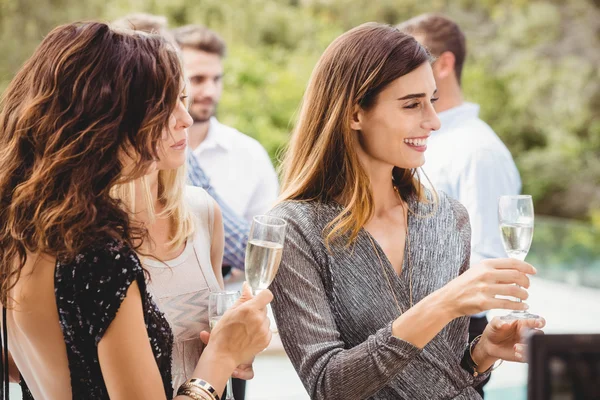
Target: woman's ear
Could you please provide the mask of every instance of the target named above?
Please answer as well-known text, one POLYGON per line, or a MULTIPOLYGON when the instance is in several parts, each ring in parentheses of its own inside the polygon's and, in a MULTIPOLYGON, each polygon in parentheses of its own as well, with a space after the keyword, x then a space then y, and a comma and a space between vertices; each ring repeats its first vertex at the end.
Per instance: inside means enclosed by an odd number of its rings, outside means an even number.
POLYGON ((364 117, 364 112, 360 106, 356 105, 351 115, 350 128, 356 131, 360 131, 362 129, 362 125, 361 123, 364 117))

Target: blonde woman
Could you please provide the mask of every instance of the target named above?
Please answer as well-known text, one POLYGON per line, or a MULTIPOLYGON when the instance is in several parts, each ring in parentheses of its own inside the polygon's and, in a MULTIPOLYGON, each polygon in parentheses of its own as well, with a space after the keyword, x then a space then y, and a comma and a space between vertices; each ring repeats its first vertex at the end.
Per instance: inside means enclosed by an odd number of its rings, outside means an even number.
MULTIPOLYGON (((127 205, 135 221, 143 223, 148 231, 148 236, 138 251, 144 266, 149 275, 148 288, 170 325, 174 336, 172 363, 173 388, 177 388, 190 377, 205 345, 201 339, 201 332, 209 330, 208 309, 209 292, 222 290, 223 284, 221 270, 224 242, 223 226, 220 208, 204 189, 186 185, 186 163, 187 131, 173 129, 163 138, 156 170, 138 180, 117 187, 113 194, 127 205)), ((235 378, 249 379, 253 377, 252 364, 248 363, 237 367, 233 374, 235 378)), ((186 113, 186 125, 192 125, 191 117, 186 113)), ((202 339, 207 340, 208 335, 203 334, 202 339)))
POLYGON ((526 288, 535 268, 523 262, 507 259, 485 261, 469 270, 470 225, 464 207, 441 192, 437 197, 422 186, 415 171, 423 164, 428 135, 441 126, 433 107, 437 95, 428 52, 412 38, 386 25, 365 24, 340 36, 326 49, 313 72, 283 166, 282 201, 270 213, 287 220, 289 225, 280 268, 273 284, 275 318, 286 350, 312 399, 480 399, 473 385, 482 380, 497 359, 523 361, 524 348, 519 333, 524 328, 543 328, 544 320, 505 322, 495 318, 481 336, 467 346, 468 316, 491 308, 524 309, 527 305, 496 298, 496 294, 527 298, 527 292, 513 284, 526 288))

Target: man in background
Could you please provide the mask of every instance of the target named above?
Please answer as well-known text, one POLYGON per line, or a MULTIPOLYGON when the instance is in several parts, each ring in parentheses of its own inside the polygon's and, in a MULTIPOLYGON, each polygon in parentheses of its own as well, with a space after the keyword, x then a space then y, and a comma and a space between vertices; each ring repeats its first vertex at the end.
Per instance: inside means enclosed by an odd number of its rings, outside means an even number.
MULTIPOLYGON (((516 195, 520 193, 521 183, 519 173, 509 151, 492 129, 479 118, 479 105, 464 102, 461 87, 462 71, 466 56, 466 41, 463 33, 457 24, 448 18, 435 14, 424 14, 398 25, 398 29, 412 35, 437 58, 432 67, 438 91, 439 100, 434 104, 441 122, 441 129, 433 132, 428 141, 424 171, 436 190, 441 190, 462 203, 468 211, 472 230, 471 245, 471 266, 485 259, 506 257, 499 231, 497 212, 499 197, 503 195, 516 195)), ((469 342, 482 333, 488 322, 485 313, 472 316, 469 331, 469 342)), ((486 381, 476 388, 482 397, 486 381)))
MULTIPOLYGON (((173 31, 175 38, 181 49, 184 67, 189 83, 188 93, 191 98, 190 113, 195 123, 189 128, 189 145, 197 165, 204 170, 216 192, 236 213, 251 222, 253 217, 269 210, 277 198, 279 189, 278 179, 266 150, 254 139, 234 129, 219 122, 215 116, 217 108, 223 89, 223 59, 226 53, 226 46, 221 37, 209 29, 199 25, 187 25, 173 31)), ((196 169, 196 165, 190 163, 191 169, 196 169)))

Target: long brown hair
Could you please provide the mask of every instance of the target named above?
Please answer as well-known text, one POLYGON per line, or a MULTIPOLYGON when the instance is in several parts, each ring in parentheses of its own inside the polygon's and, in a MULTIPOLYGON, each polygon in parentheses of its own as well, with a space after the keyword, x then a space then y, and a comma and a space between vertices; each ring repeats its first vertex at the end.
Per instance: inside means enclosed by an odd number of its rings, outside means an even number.
POLYGON ((158 156, 157 145, 179 98, 182 79, 181 67, 174 48, 159 36, 135 32, 117 31, 102 23, 80 23, 61 26, 49 33, 12 81, 0 101, 0 273, 2 302, 17 281, 29 253, 43 253, 51 255, 62 261, 70 259, 87 247, 114 237, 132 246, 145 236, 144 227, 131 225, 126 208, 117 200, 110 197, 110 190, 114 185, 144 175, 158 156), (127 157, 136 161, 133 168, 125 177, 123 160, 127 157))
MULTIPOLYGON (((345 208, 326 228, 326 244, 339 237, 348 237, 347 244, 352 242, 373 213, 373 199, 368 176, 358 159, 353 137, 354 132, 350 126, 352 114, 357 106, 367 110, 375 105, 378 95, 388 84, 432 59, 426 49, 413 38, 388 25, 368 23, 351 30, 338 37, 325 51, 314 69, 304 96, 299 118, 291 138, 290 145, 282 163, 283 175, 281 200, 315 200, 325 202, 344 198, 345 208)), ((423 199, 422 187, 414 170, 406 170, 396 167, 393 171, 393 180, 404 200, 413 195, 423 199)))

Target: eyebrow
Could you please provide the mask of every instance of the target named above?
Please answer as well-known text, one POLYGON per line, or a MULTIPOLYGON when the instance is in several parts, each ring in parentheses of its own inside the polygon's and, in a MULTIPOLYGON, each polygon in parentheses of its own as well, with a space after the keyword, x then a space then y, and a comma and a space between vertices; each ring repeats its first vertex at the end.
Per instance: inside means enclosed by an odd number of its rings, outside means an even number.
MULTIPOLYGON (((396 99, 399 100, 404 100, 417 98, 421 98, 426 97, 426 94, 424 93, 416 93, 414 94, 409 94, 400 98, 396 99)), ((433 93, 434 96, 436 94, 438 90, 436 88, 433 93)))

